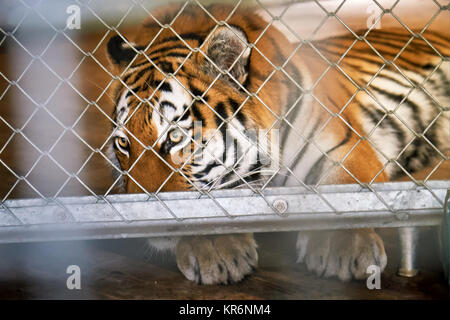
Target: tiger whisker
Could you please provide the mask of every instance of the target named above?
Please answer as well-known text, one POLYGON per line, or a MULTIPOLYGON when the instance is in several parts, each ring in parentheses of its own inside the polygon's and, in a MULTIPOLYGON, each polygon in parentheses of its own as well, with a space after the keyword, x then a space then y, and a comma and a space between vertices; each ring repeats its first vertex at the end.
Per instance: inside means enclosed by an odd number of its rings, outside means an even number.
MULTIPOLYGON (((224 188, 225 187, 229 185, 231 185, 237 182, 242 181, 242 184, 248 185, 248 184, 253 181, 245 181, 244 177, 245 178, 249 177, 258 173, 267 172, 263 170, 256 170, 242 175, 241 176, 229 181, 225 182, 224 183, 214 187, 215 190, 224 188)), ((264 180, 266 179, 262 178, 258 180, 264 180)))
MULTIPOLYGON (((263 168, 263 166, 258 166, 260 167, 254 168, 256 169, 241 176, 244 177, 242 178, 253 175, 254 174, 262 172, 257 170, 263 168)), ((213 180, 209 182, 208 183, 205 187, 209 185, 214 183, 215 182, 220 181, 225 175, 229 173, 229 171, 217 177, 213 180)), ((240 179, 239 177, 235 180, 239 180, 240 179)))
POLYGON ((232 188, 233 189, 238 189, 244 186, 256 187, 260 187, 263 182, 265 182, 265 179, 261 178, 262 179, 259 179, 245 183, 243 183, 232 188))

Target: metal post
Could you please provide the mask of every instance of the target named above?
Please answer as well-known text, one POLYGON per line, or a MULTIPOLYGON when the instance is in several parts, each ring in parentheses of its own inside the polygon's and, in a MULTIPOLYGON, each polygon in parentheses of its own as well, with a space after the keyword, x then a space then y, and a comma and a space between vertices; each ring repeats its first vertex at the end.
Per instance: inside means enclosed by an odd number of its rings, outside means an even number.
POLYGON ((442 266, 449 285, 450 287, 450 188, 447 193, 444 205, 444 211, 439 234, 441 257, 442 266))
POLYGON ((398 229, 399 235, 401 255, 400 260, 400 265, 398 271, 398 275, 404 277, 413 277, 418 274, 418 269, 416 269, 416 251, 418 239, 419 232, 418 227, 403 227, 398 229))

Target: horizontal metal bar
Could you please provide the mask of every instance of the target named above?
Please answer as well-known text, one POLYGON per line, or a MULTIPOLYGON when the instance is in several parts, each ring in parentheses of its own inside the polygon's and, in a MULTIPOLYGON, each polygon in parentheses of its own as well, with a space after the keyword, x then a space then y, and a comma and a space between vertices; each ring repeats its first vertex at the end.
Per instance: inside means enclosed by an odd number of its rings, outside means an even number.
POLYGON ((5 201, 0 209, 0 243, 80 239, 97 239, 227 233, 359 228, 370 227, 399 227, 436 225, 440 223, 446 191, 450 188, 450 181, 433 181, 426 184, 432 191, 412 183, 388 183, 371 185, 377 194, 359 185, 337 185, 320 187, 314 192, 301 188, 271 188, 264 191, 262 196, 254 193, 250 190, 220 190, 209 193, 217 202, 206 196, 199 196, 199 192, 178 192, 162 193, 157 196, 171 210, 169 211, 155 198, 150 198, 144 194, 128 194, 107 196, 106 201, 93 197, 77 197, 59 198, 52 201, 48 199, 25 199, 5 201), (272 208, 282 209, 282 215, 272 208), (232 216, 224 215, 223 208, 232 216), (172 218, 174 213, 179 219, 172 218))

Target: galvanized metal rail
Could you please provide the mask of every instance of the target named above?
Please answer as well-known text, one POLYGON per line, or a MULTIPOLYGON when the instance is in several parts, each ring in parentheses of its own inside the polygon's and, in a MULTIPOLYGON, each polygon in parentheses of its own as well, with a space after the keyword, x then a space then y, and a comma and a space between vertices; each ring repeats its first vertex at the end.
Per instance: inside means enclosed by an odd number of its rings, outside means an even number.
POLYGON ((373 227, 406 227, 438 225, 441 221, 446 192, 450 187, 450 181, 430 181, 425 188, 409 182, 376 184, 370 185, 374 192, 359 185, 338 185, 318 187, 315 191, 304 188, 272 188, 264 191, 264 198, 248 189, 211 191, 211 197, 194 192, 182 192, 160 193, 157 198, 141 194, 112 195, 103 199, 91 196, 50 199, 30 199, 8 200, 0 205, 0 243, 79 239, 98 239, 232 233, 331 229, 343 229, 373 227))

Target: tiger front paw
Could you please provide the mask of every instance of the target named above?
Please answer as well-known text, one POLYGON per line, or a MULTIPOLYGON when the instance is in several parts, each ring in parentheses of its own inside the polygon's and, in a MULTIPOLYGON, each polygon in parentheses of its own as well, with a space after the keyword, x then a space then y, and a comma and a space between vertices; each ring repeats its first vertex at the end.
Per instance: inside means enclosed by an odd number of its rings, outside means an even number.
POLYGON ((387 259, 382 239, 371 229, 362 229, 358 230, 328 231, 312 231, 300 232, 297 241, 298 258, 297 262, 305 262, 309 271, 315 272, 317 276, 331 277, 336 276, 343 281, 348 281, 352 279, 363 279, 367 277, 367 268, 371 265, 377 265, 383 271, 387 263, 387 259))
POLYGON ((204 236, 185 237, 181 238, 176 247, 176 261, 179 269, 186 277, 186 278, 199 284, 228 284, 240 281, 247 275, 253 272, 256 268, 258 259, 257 246, 252 234, 244 234, 240 235, 204 236))

